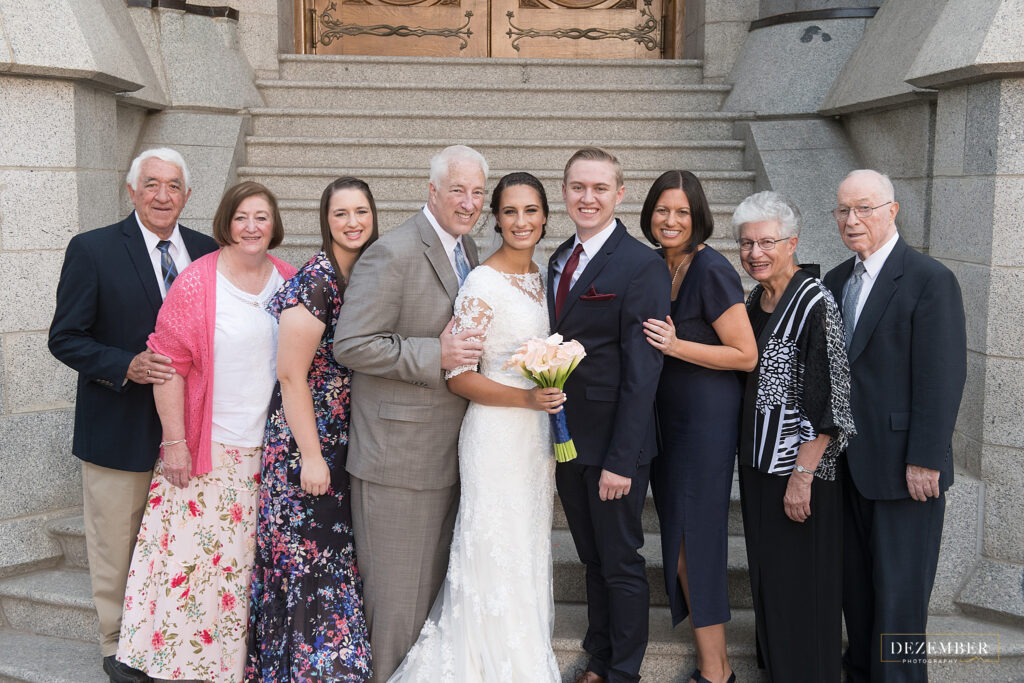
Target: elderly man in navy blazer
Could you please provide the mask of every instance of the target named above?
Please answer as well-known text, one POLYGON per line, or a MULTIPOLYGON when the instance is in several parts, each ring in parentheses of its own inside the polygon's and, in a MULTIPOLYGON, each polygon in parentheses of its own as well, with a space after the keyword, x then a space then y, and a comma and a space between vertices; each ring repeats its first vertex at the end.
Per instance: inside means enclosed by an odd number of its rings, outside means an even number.
POLYGON ((82 460, 84 522, 93 595, 99 620, 103 667, 112 682, 149 681, 148 676, 115 660, 127 576, 162 435, 151 386, 163 382, 173 374, 169 359, 146 350, 146 341, 168 288, 191 261, 218 248, 212 238, 178 225, 177 220, 190 194, 189 174, 182 156, 169 148, 147 150, 134 160, 127 176, 127 190, 136 211, 117 224, 75 235, 68 245, 57 291, 56 309, 49 333, 49 348, 55 357, 78 372, 73 453, 82 460))
POLYGON ((579 558, 585 566, 589 627, 582 646, 591 657, 575 683, 624 683, 637 681, 648 638, 649 591, 643 558, 638 552, 644 542, 641 514, 648 489, 650 462, 656 453, 654 400, 664 356, 646 342, 642 323, 649 318, 665 319, 669 308, 670 278, 662 258, 630 235, 614 214, 625 192, 620 164, 614 156, 598 148, 582 148, 572 156, 565 167, 562 189, 567 211, 577 233, 558 248, 548 262, 548 302, 551 330, 582 343, 588 354, 566 383, 566 419, 578 453, 577 459, 556 465, 556 485, 579 558))
POLYGON ((851 374, 851 406, 857 432, 847 448, 844 490, 844 610, 849 646, 844 662, 850 682, 927 681, 927 666, 915 656, 904 662, 898 644, 926 631, 929 600, 935 576, 942 531, 946 490, 953 481, 951 442, 966 376, 966 330, 961 291, 955 276, 941 263, 912 249, 898 234, 895 219, 899 208, 890 179, 873 170, 851 172, 839 187, 835 215, 843 243, 857 254, 828 273, 823 281, 842 304, 851 374))

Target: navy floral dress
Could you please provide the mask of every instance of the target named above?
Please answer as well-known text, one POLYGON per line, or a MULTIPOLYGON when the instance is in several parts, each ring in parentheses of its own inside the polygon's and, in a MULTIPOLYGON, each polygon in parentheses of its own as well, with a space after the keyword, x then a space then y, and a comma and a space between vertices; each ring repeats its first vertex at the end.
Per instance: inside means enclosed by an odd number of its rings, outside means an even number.
POLYGON ((283 310, 300 304, 326 325, 308 375, 322 452, 332 476, 327 494, 313 497, 300 489, 300 452, 285 420, 279 383, 271 400, 262 461, 256 555, 251 586, 251 606, 246 680, 267 682, 322 681, 360 683, 371 678, 371 656, 362 600, 362 583, 357 569, 352 532, 349 477, 345 470, 347 450, 351 371, 337 363, 333 355, 333 341, 342 299, 332 266, 325 253, 320 252, 299 270, 268 303, 268 310, 279 319, 283 310))

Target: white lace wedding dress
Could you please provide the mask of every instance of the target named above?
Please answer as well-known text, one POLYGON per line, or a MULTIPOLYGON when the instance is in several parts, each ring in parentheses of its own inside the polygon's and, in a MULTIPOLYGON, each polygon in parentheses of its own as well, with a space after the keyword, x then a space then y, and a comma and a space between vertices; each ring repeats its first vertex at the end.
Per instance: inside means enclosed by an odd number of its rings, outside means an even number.
MULTIPOLYGON (((561 680, 550 642, 553 622, 553 604, 550 536, 552 516, 554 465, 547 413, 518 408, 492 407, 470 403, 462 425, 459 443, 461 495, 446 579, 418 639, 390 681, 394 683, 443 683, 556 682, 561 680)), ((548 319, 541 274, 511 275, 481 265, 470 273, 457 297, 455 331, 476 328, 486 329, 479 372, 495 382, 529 389, 534 385, 514 371, 501 369, 503 364, 527 338, 548 336, 548 319)), ((446 373, 450 376, 478 368, 469 365, 446 373)))

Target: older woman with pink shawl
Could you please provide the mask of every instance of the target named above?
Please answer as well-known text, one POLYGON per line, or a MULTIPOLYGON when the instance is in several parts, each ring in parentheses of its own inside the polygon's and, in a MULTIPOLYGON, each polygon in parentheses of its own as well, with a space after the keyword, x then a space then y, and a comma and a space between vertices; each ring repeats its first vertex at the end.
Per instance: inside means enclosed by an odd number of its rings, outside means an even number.
POLYGON ((197 679, 222 683, 241 683, 245 666, 249 586, 255 547, 256 510, 262 443, 270 398, 274 387, 277 323, 264 304, 296 269, 266 252, 282 242, 283 228, 274 195, 258 183, 244 182, 226 191, 213 221, 213 235, 221 249, 197 260, 173 281, 147 345, 156 353, 169 357, 175 373, 164 383, 154 385, 154 397, 163 428, 163 442, 128 580, 117 658, 159 680, 197 679))

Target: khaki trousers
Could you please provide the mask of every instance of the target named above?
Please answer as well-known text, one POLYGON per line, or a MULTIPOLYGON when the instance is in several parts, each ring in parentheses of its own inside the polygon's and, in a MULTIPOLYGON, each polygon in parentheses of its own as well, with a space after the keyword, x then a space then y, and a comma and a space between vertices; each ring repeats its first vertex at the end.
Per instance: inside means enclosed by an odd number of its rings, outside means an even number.
POLYGON ((126 584, 133 552, 146 505, 153 471, 135 472, 111 469, 82 461, 84 524, 93 597, 99 621, 101 652, 104 657, 116 654, 117 649, 126 584))
POLYGON ((420 491, 377 484, 351 477, 351 496, 357 563, 364 584, 364 610, 370 634, 373 672, 375 683, 385 683, 401 663, 418 636, 447 572, 450 548, 459 498, 459 486, 420 491))

